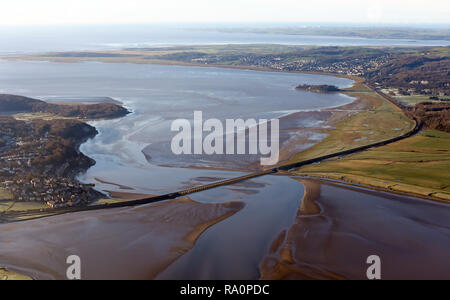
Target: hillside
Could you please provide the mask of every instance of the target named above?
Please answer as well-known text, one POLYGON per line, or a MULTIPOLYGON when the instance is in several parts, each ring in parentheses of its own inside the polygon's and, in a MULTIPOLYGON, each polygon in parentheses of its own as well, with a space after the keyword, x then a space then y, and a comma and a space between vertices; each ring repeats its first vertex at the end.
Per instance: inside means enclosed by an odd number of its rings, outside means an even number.
POLYGON ((21 96, 2 94, 0 94, 0 112, 5 113, 16 113, 20 112, 25 113, 35 113, 39 112, 48 113, 63 117, 73 117, 83 119, 105 119, 121 117, 126 115, 130 112, 121 106, 110 103, 86 104, 72 104, 68 105, 64 104, 54 104, 34 99, 21 96))
POLYGON ((450 133, 450 104, 446 103, 437 103, 423 102, 425 103, 420 103, 409 109, 410 112, 423 123, 426 128, 430 129, 434 129, 445 132, 450 133))
POLYGON ((377 82, 383 86, 401 88, 404 90, 412 90, 420 94, 425 94, 432 95, 441 92, 446 95, 450 95, 450 84, 449 80, 450 70, 450 57, 405 56, 394 59, 367 75, 368 79, 373 82, 377 82))

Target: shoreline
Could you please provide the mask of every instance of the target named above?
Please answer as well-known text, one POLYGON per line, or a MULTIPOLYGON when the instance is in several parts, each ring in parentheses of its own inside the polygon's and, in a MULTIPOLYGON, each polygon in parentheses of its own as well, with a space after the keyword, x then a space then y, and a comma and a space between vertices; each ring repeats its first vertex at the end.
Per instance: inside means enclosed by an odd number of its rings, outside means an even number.
MULTIPOLYGON (((355 87, 356 84, 364 82, 364 78, 335 73, 317 72, 287 71, 271 69, 264 67, 238 66, 211 65, 187 63, 168 61, 147 61, 146 64, 169 65, 189 66, 211 68, 237 69, 244 70, 278 73, 285 73, 308 74, 326 76, 330 76, 340 78, 345 78, 354 81, 352 87, 343 90, 339 93, 352 97, 351 91, 345 91, 355 87)), ((249 171, 248 169, 218 168, 213 168, 194 166, 189 166, 184 168, 193 169, 218 170, 227 171, 249 171)), ((328 111, 334 109, 338 109, 345 106, 348 110, 348 106, 355 105, 359 98, 355 98, 355 100, 351 103, 331 108, 315 110, 315 112, 328 111)), ((95 62, 112 63, 119 63, 142 64, 144 63, 128 62, 118 62, 98 61, 95 62)), ((10 58, 13 60, 32 60, 34 59, 20 58, 10 58)), ((36 59, 41 61, 62 62, 57 60, 48 60, 36 59)), ((80 59, 75 59, 75 62, 90 62, 80 59)), ((284 118, 300 113, 298 112, 282 117, 284 118)), ((288 157, 282 161, 289 161, 288 157)), ((319 131, 324 131, 324 129, 319 129, 319 131)), ((295 153, 291 155, 291 157, 295 156, 295 153)), ((83 172, 79 172, 80 175, 83 172)), ((418 194, 416 195, 420 196, 422 195, 418 194)))
MULTIPOLYGON (((295 263, 293 250, 283 246, 283 242, 289 238, 287 233, 281 233, 275 241, 271 250, 274 253, 281 249, 280 255, 283 261, 290 265, 295 263)), ((309 216, 313 216, 320 213, 320 207, 314 205, 314 194, 305 184, 305 192, 299 212, 301 212, 309 216)), ((197 226, 195 230, 184 237, 185 241, 194 245, 195 247, 195 243, 201 234, 210 227, 229 217, 229 216, 225 215, 214 221, 206 222, 197 226)), ((307 278, 314 279, 318 279, 322 277, 336 279, 345 279, 345 277, 331 271, 325 270, 319 270, 318 274, 308 274, 308 272, 301 272, 297 270, 296 273, 307 278)), ((342 106, 334 107, 335 110, 344 106, 349 106, 356 105, 358 98, 357 98, 352 102, 342 106)), ((434 200, 423 198, 423 195, 410 194, 407 196, 419 197, 425 200, 434 200)), ((341 186, 358 186, 353 184, 345 182, 340 183, 341 186)), ((382 192, 393 194, 399 194, 394 191, 388 191, 382 190, 382 192)), ((320 182, 329 180, 325 177, 318 177, 320 182)), ((179 252, 186 251, 186 248, 182 247, 180 248, 176 248, 179 252)), ((374 187, 367 187, 368 190, 381 191, 374 187)), ((128 193, 123 193, 122 196, 131 197, 131 195, 124 195, 128 193)), ((211 170, 215 168, 205 168, 205 170, 211 170)), ((235 214, 230 212, 230 216, 235 214)), ((108 183, 111 184, 121 186, 113 183, 108 183)), ((290 267, 287 269, 293 271, 290 267)), ((292 115, 299 114, 297 113, 293 113, 292 115)), ((326 75, 329 76, 337 76, 333 75, 326 75)), ((225 171, 229 171, 227 168, 225 171)), ((11 270, 15 270, 12 267, 11 270)))
MULTIPOLYGON (((165 65, 165 66, 176 65, 190 67, 200 67, 211 68, 232 69, 254 71, 262 72, 281 73, 306 74, 312 75, 327 76, 338 78, 344 78, 352 81, 351 86, 343 89, 339 94, 352 98, 352 101, 344 104, 315 109, 295 111, 280 117, 279 120, 293 118, 298 114, 311 113, 325 114, 345 107, 350 110, 349 105, 350 106, 359 100, 359 99, 345 93, 346 89, 350 89, 354 87, 357 81, 361 81, 361 78, 339 74, 316 72, 307 72, 289 71, 275 70, 268 68, 257 67, 237 66, 208 65, 200 64, 188 64, 182 63, 168 64, 164 62, 152 63, 154 62, 149 62, 146 64, 165 65)), ((236 165, 232 167, 211 167, 199 165, 194 165, 176 166, 168 164, 159 164, 157 166, 173 168, 207 170, 238 172, 247 172, 260 171, 264 170, 258 163, 252 162, 254 163, 248 163, 244 166, 242 168, 236 165)), ((288 161, 298 153, 298 152, 286 150, 290 145, 286 147, 282 147, 286 149, 280 149, 280 156, 284 156, 277 165, 280 166, 288 161)), ((290 133, 301 132, 315 133, 324 131, 327 129, 319 127, 312 128, 292 129, 291 128, 290 133)), ((110 184, 115 186, 122 187, 123 185, 119 183, 113 183, 96 179, 96 180, 102 183, 110 184)), ((324 116, 320 121, 327 122, 330 120, 324 116)), ((96 61, 94 62, 109 63, 123 63, 121 62, 112 62, 96 61)), ((125 108, 132 112, 132 111, 129 107, 122 105, 125 108)), ((319 143, 323 140, 318 141, 314 141, 314 145, 319 143)), ((303 151, 308 149, 313 145, 309 145, 308 148, 301 150, 303 151)), ((141 63, 126 62, 132 64, 139 64, 141 63)), ((87 61, 79 60, 78 62, 91 62, 87 61)), ((95 125, 90 122, 89 124, 95 127, 95 125)), ((60 63, 62 61, 55 61, 60 63)))
MULTIPOLYGON (((98 60, 94 62, 109 63, 149 64, 171 66, 186 66, 210 68, 232 69, 278 73, 305 74, 327 76, 352 80, 353 82, 351 87, 345 88, 338 92, 338 94, 342 94, 354 99, 352 102, 334 107, 316 109, 311 112, 330 112, 334 115, 333 110, 338 110, 344 108, 348 111, 351 111, 353 107, 357 107, 361 99, 352 95, 352 89, 360 84, 365 86, 373 92, 376 93, 373 89, 365 84, 365 80, 361 77, 335 73, 321 72, 287 71, 273 69, 265 67, 239 66, 210 65, 169 61, 149 61, 145 63, 135 62, 116 62, 100 61, 98 60)), ((204 170, 230 171, 246 172, 263 169, 253 168, 251 163, 248 168, 236 168, 204 167, 195 165, 180 167, 180 168, 204 170)), ((367 186, 375 190, 380 190, 397 194, 407 194, 422 198, 426 200, 437 201, 446 201, 438 198, 429 197, 416 193, 406 193, 394 190, 386 190, 381 187, 375 186, 367 186)), ((298 153, 292 153, 285 155, 288 151, 281 149, 280 156, 287 156, 277 164, 281 166, 283 162, 288 162, 298 154, 314 146, 312 145, 298 153)), ((294 112, 279 118, 289 118, 305 112, 294 112)), ((329 121, 335 116, 330 116, 325 122, 332 126, 340 120, 329 121)), ((309 131, 316 131, 323 132, 327 129, 321 128, 308 128, 309 131)), ((92 62, 75 58, 73 62, 92 62)), ((343 184, 347 184, 351 186, 352 182, 343 181, 343 184)), ((62 62, 57 60, 44 60, 51 62, 62 62)), ((171 167, 175 167, 173 166, 164 164, 160 166, 171 167)), ((327 180, 327 176, 322 177, 316 177, 327 180)), ((323 141, 323 139, 315 144, 316 145, 323 141)), ((120 184, 112 184, 114 185, 121 186, 120 184)), ((348 115, 342 119, 350 117, 348 115)), ((126 197, 121 200, 126 200, 127 196, 126 197)))
MULTIPOLYGON (((402 191, 400 190, 383 188, 382 186, 374 186, 356 182, 348 181, 334 177, 330 174, 325 174, 322 176, 311 176, 305 175, 303 177, 308 178, 322 179, 325 182, 333 180, 338 181, 341 185, 352 186, 358 186, 377 191, 407 196, 418 197, 425 200, 441 202, 442 203, 449 203, 449 201, 441 198, 424 195, 419 193, 402 191)), ((350 103, 334 107, 315 110, 310 112, 333 112, 345 108, 345 111, 358 111, 357 108, 361 99, 357 97, 352 96, 352 90, 356 85, 361 84, 367 87, 362 77, 340 76, 354 81, 352 87, 341 90, 339 93, 354 98, 354 101, 350 102, 350 103)), ((226 168, 193 166, 186 166, 181 168, 191 169, 210 170, 230 171, 247 172, 253 170, 250 168, 241 169, 237 168, 226 168)), ((320 75, 339 77, 338 74, 307 72, 285 72, 288 73, 298 73, 320 75)), ((305 112, 294 112, 279 118, 287 118, 291 117, 295 118, 295 115, 305 112)), ((294 153, 288 158, 281 161, 278 165, 282 165, 282 163, 290 160, 296 154, 294 153)), ((329 122, 333 116, 328 118, 326 122, 328 122, 332 125, 336 123, 336 120, 329 122)), ((317 129, 311 128, 310 130, 324 131, 325 129, 321 128, 317 129)), ((348 116, 340 118, 343 119, 350 117, 348 116)), ((253 69, 260 71, 257 67, 253 69)), ((169 165, 168 165, 165 167, 174 167, 169 165)), ((285 150, 280 152, 286 152, 286 148, 285 150)), ((372 88, 368 87, 373 92, 372 88)), ((209 65, 204 67, 210 67, 209 65)), ((317 144, 321 142, 320 140, 317 144)), ((301 175, 296 175, 301 177, 301 175)))
POLYGON ((272 69, 267 67, 236 65, 205 64, 197 63, 191 63, 167 60, 146 60, 145 62, 121 61, 89 60, 91 59, 73 58, 60 58, 62 59, 47 57, 29 56, 22 57, 9 57, 4 59, 8 61, 37 61, 57 63, 76 63, 91 62, 111 64, 132 64, 143 65, 147 64, 151 65, 174 66, 195 67, 231 69, 266 72, 277 73, 306 74, 314 75, 333 76, 331 77, 344 78, 354 80, 360 79, 361 77, 337 73, 305 71, 291 71, 272 69))

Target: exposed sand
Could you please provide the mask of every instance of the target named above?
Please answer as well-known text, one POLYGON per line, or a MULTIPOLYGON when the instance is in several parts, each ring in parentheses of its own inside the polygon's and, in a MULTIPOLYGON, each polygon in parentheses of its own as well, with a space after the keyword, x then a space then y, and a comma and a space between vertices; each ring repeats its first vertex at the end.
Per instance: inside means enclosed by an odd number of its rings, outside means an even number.
POLYGON ((111 198, 115 199, 126 200, 136 200, 148 198, 155 196, 156 195, 147 194, 131 193, 125 192, 109 191, 105 191, 108 192, 110 194, 111 198))
POLYGON ((120 189, 123 190, 133 190, 133 188, 126 186, 115 183, 109 182, 96 177, 95 180, 101 183, 116 186, 120 189))
MULTIPOLYGON (((281 147, 280 152, 280 165, 290 160, 303 151, 319 143, 328 136, 327 129, 334 128, 336 123, 359 112, 369 109, 365 103, 359 98, 351 103, 339 107, 324 109, 318 111, 300 112, 292 114, 280 119, 280 143, 281 147), (313 126, 306 128, 297 126, 298 122, 305 119, 310 119, 315 126, 313 126)), ((253 165, 254 168, 258 168, 258 165, 253 165)), ((348 93, 344 93, 350 96, 348 93)))
POLYGON ((78 255, 81 259, 83 279, 152 279, 178 258, 191 249, 199 236, 209 227, 229 217, 242 209, 244 204, 237 202, 222 204, 208 204, 196 202, 188 198, 183 198, 139 207, 83 212, 0 226, 0 265, 14 271, 31 276, 36 279, 66 279, 66 260, 69 255, 78 255))
MULTIPOLYGON (((279 144, 280 148, 278 165, 281 165, 291 159, 296 155, 319 143, 328 136, 327 129, 333 128, 335 123, 367 108, 359 100, 355 99, 352 103, 337 107, 318 110, 296 112, 280 118, 279 144)), ((193 169, 232 171, 244 172, 253 171, 259 171, 263 169, 260 162, 260 155, 205 155, 197 155, 195 160, 185 161, 183 166, 174 165, 168 161, 162 163, 158 163, 159 166, 168 167, 179 167, 193 169), (207 164, 203 163, 206 161, 210 162, 207 164)), ((119 184, 104 181, 96 178, 99 182, 116 185, 122 188, 119 184)), ((147 148, 142 151, 147 158, 150 156, 145 151, 151 151, 147 148)), ((248 141, 249 132, 246 129, 246 140, 248 141)), ((147 160, 152 164, 152 159, 147 160)))
POLYGON ((305 186, 306 192, 295 223, 287 232, 283 232, 274 239, 270 252, 260 265, 261 279, 367 279, 366 274, 367 268, 366 259, 371 255, 379 255, 382 261, 382 279, 450 279, 450 222, 448 218, 450 206, 438 203, 357 188, 347 188, 341 185, 326 184, 313 180, 300 180, 305 186))

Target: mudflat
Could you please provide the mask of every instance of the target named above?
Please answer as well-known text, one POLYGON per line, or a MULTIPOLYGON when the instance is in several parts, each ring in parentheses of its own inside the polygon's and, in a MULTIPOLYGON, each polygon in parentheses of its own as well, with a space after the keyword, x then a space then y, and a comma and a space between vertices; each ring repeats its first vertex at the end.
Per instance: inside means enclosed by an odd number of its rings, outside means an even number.
POLYGON ((365 262, 370 255, 379 255, 382 263, 382 279, 450 279, 450 222, 448 218, 450 206, 446 204, 367 190, 362 188, 354 188, 312 180, 299 179, 305 186, 305 194, 294 225, 287 232, 283 232, 275 238, 269 253, 260 266, 261 279, 367 279, 366 272, 369 265, 365 262))
POLYGON ((209 227, 229 217, 242 209, 244 205, 238 201, 222 204, 208 204, 196 202, 188 198, 183 198, 139 207, 77 213, 0 226, 0 265, 12 271, 27 275, 35 279, 65 279, 67 267, 66 260, 69 255, 78 255, 81 259, 83 279, 152 279, 174 261, 193 247, 198 237, 209 227))

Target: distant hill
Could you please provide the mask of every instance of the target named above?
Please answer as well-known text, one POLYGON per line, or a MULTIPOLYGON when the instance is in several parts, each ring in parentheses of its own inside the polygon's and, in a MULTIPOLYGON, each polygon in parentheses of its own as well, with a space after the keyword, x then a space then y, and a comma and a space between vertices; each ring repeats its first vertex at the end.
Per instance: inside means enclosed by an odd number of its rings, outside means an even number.
POLYGON ((4 94, 0 94, 0 113, 18 113, 16 112, 32 113, 40 112, 49 113, 64 117, 72 117, 86 119, 105 119, 121 117, 126 115, 130 112, 121 106, 111 103, 87 104, 70 104, 66 105, 62 104, 56 104, 48 103, 43 101, 21 96, 4 94))
POLYGON ((450 73, 450 57, 444 57, 405 56, 393 59, 387 64, 384 65, 368 74, 367 77, 370 81, 379 83, 384 86, 401 88, 406 89, 412 89, 420 93, 425 92, 428 94, 436 94, 440 91, 450 96, 450 83, 449 79, 450 73))
POLYGON ((45 103, 45 102, 25 97, 21 96, 2 94, 0 94, 0 111, 3 112, 31 112, 34 105, 40 105, 41 103, 45 103))

